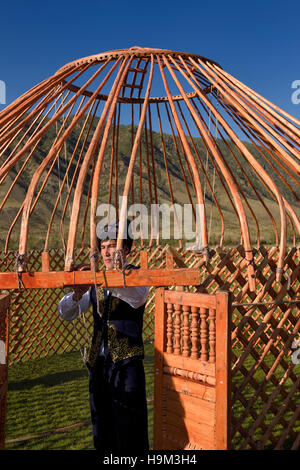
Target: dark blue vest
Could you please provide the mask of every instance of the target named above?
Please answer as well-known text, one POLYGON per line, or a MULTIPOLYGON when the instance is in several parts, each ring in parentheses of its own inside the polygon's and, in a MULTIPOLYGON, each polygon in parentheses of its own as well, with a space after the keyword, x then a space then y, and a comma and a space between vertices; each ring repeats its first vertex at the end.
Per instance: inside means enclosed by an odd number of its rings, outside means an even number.
POLYGON ((107 295, 102 287, 97 287, 99 310, 102 315, 100 316, 97 311, 96 291, 93 285, 90 291, 90 299, 93 307, 94 329, 91 348, 87 365, 92 368, 99 353, 102 340, 104 343, 104 355, 109 355, 114 363, 123 364, 137 357, 144 358, 144 351, 142 335, 143 327, 143 315, 145 308, 145 304, 136 309, 132 307, 126 302, 118 298, 111 295, 107 295))

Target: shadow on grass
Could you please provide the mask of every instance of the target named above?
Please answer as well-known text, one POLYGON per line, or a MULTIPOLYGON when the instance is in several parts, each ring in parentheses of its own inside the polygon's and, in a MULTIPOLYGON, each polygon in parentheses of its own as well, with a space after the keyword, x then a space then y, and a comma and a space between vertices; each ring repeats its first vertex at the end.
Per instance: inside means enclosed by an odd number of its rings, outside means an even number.
POLYGON ((43 385, 49 387, 61 384, 75 380, 87 377, 87 372, 84 370, 74 370, 70 371, 66 371, 47 375, 39 377, 35 379, 22 381, 23 382, 9 382, 8 387, 8 391, 13 391, 29 389, 39 385, 43 385))

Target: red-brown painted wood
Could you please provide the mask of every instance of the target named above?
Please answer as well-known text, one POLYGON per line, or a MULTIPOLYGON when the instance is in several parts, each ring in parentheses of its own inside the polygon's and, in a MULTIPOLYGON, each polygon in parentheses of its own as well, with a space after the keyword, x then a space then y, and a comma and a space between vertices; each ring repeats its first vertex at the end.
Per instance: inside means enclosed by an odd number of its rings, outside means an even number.
POLYGON ((230 297, 226 292, 220 292, 215 295, 174 291, 159 289, 156 298, 155 323, 155 386, 154 407, 155 411, 154 428, 154 450, 213 449, 227 449, 230 445, 230 389, 229 385, 230 369, 230 297), (196 314, 203 333, 204 321, 208 323, 205 334, 200 335, 197 345, 194 341, 196 314), (201 360, 201 347, 207 349, 206 360, 201 360), (203 315, 204 310, 209 311, 208 315, 203 315))

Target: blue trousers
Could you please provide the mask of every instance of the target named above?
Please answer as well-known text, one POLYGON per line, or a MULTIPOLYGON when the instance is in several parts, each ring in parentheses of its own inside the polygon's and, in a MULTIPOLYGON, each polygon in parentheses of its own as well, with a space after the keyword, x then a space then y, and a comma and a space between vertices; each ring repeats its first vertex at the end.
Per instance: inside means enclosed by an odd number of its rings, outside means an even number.
POLYGON ((113 364, 110 356, 104 357, 98 356, 95 364, 91 371, 89 383, 91 417, 92 421, 94 445, 97 450, 103 453, 108 453, 112 452, 141 454, 149 450, 148 435, 148 424, 145 379, 144 367, 142 359, 135 358, 120 366, 113 364))

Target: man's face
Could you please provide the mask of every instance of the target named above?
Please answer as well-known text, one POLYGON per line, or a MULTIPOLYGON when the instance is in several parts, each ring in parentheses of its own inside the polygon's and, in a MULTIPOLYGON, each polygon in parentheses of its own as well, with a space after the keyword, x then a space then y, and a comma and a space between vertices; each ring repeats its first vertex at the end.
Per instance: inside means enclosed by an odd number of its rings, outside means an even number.
MULTIPOLYGON (((114 269, 113 256, 114 251, 116 250, 117 244, 117 240, 104 240, 106 241, 101 241, 101 255, 103 259, 106 269, 109 270, 114 269)), ((125 256, 126 256, 128 252, 127 248, 125 248, 124 252, 125 256)))
POLYGON ((113 254, 116 249, 117 244, 117 240, 104 240, 106 241, 101 241, 101 255, 103 259, 106 269, 112 269, 114 268, 113 259, 113 254))

